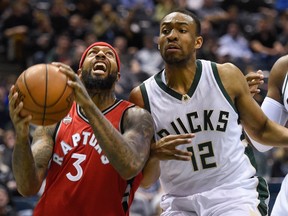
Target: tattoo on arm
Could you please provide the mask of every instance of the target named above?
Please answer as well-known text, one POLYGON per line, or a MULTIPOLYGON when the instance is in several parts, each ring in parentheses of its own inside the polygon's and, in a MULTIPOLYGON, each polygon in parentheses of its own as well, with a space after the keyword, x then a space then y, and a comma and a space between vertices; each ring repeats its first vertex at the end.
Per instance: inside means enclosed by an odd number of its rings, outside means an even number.
MULTIPOLYGON (((139 161, 139 159, 142 160, 143 165, 148 158, 150 149, 150 145, 152 138, 154 130, 154 127, 152 118, 148 112, 144 110, 139 110, 138 108, 138 110, 130 112, 130 113, 125 119, 123 126, 125 132, 124 135, 127 139, 130 144, 129 146, 134 150, 132 153, 135 155, 129 155, 124 155, 123 160, 128 160, 126 161, 130 163, 134 163, 135 167, 139 161)), ((131 151, 127 151, 127 154, 130 152, 130 154, 131 154, 131 151)))
POLYGON ((41 170, 43 169, 46 171, 50 159, 52 155, 54 144, 53 135, 55 128, 54 126, 43 127, 41 126, 42 127, 37 127, 35 131, 34 132, 33 137, 32 150, 34 158, 36 168, 41 170))

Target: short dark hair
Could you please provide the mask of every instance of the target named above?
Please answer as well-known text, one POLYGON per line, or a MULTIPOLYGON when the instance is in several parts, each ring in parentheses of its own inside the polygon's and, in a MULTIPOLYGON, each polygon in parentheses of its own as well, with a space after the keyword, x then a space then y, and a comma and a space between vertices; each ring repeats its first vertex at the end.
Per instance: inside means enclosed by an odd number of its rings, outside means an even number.
POLYGON ((188 10, 181 8, 177 8, 173 10, 168 13, 163 17, 161 21, 162 21, 164 17, 165 17, 169 14, 176 12, 184 14, 189 16, 195 21, 196 25, 196 34, 199 36, 201 33, 201 24, 200 20, 197 15, 188 10))

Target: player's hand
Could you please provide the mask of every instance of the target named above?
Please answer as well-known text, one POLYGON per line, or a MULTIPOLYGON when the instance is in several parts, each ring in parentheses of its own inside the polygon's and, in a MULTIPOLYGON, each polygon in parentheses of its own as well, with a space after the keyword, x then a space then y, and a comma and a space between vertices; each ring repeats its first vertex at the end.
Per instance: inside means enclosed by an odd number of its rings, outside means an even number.
POLYGON ((260 70, 256 71, 258 72, 250 72, 245 76, 248 84, 249 86, 250 92, 253 98, 254 95, 259 93, 260 92, 259 85, 263 84, 264 82, 264 76, 262 71, 260 70))
POLYGON ((155 143, 154 142, 151 146, 151 151, 150 153, 151 157, 155 157, 159 160, 179 160, 186 161, 191 160, 192 153, 188 151, 185 151, 177 149, 176 147, 180 145, 187 144, 191 143, 191 139, 196 136, 193 134, 181 134, 179 135, 169 135, 160 139, 160 140, 155 143))
POLYGON ((81 107, 89 101, 91 101, 91 99, 83 83, 79 77, 72 69, 70 66, 63 63, 57 62, 52 62, 53 65, 58 67, 60 72, 64 73, 65 74, 69 77, 68 83, 67 84, 74 89, 74 99, 81 107))
POLYGON ((20 99, 17 91, 15 91, 15 86, 13 85, 10 90, 8 98, 9 98, 9 112, 10 118, 13 124, 18 137, 23 137, 27 138, 29 135, 29 125, 32 118, 32 116, 31 115, 25 116, 21 116, 20 113, 23 108, 23 103, 20 99))

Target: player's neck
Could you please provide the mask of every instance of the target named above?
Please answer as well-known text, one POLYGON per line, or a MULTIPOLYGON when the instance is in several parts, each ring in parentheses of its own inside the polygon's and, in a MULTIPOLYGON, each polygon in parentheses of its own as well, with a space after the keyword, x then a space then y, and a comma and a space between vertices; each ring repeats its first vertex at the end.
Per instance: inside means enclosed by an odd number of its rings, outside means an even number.
POLYGON ((102 111, 106 109, 115 103, 116 99, 116 97, 114 93, 109 91, 110 92, 104 92, 96 93, 90 96, 98 108, 102 111))
POLYGON ((164 70, 165 76, 165 84, 170 88, 176 91, 181 94, 186 94, 189 90, 193 82, 196 71, 196 66, 190 66, 189 68, 185 68, 169 67, 165 68, 165 72, 164 70))

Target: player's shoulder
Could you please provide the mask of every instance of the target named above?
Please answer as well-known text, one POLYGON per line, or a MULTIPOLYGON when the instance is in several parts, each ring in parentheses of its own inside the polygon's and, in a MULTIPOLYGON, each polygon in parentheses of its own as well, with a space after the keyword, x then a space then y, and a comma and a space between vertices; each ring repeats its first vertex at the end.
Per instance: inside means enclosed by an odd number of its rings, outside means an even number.
POLYGON ((225 62, 227 63, 216 63, 217 68, 219 72, 230 72, 228 71, 235 72, 239 72, 239 71, 241 72, 239 68, 234 64, 229 62, 225 62))
POLYGON ((273 78, 271 79, 275 79, 284 80, 282 79, 286 76, 288 65, 288 55, 286 55, 281 57, 276 61, 271 69, 269 76, 269 80, 271 76, 273 78))
POLYGON ((243 72, 235 65, 232 63, 228 62, 226 63, 216 63, 217 70, 221 79, 225 79, 229 78, 229 80, 235 80, 242 79, 244 76, 243 72))
POLYGON ((144 107, 144 101, 142 96, 142 92, 141 91, 140 86, 135 86, 137 87, 133 88, 129 95, 129 99, 128 100, 136 105, 140 107, 144 107))
POLYGON ((287 67, 288 65, 288 54, 283 56, 282 56, 276 60, 276 61, 274 65, 278 65, 285 66, 287 67))
POLYGON ((146 122, 146 124, 152 127, 153 125, 153 120, 151 114, 145 109, 141 107, 136 105, 137 106, 130 107, 125 113, 124 118, 124 122, 129 123, 129 127, 133 127, 133 125, 142 124, 140 123, 146 122))

